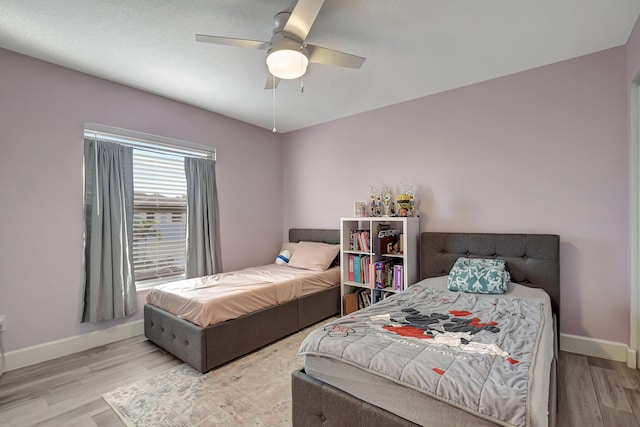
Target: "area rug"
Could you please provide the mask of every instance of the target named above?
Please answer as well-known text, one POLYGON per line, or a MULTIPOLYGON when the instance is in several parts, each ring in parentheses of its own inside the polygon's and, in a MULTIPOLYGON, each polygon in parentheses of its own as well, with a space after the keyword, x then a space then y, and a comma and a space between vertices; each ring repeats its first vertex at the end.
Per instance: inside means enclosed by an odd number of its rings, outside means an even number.
POLYGON ((291 372, 302 367, 302 358, 296 354, 301 343, 313 327, 297 333, 228 364, 203 374, 184 364, 147 379, 141 380, 131 385, 122 387, 102 395, 126 426, 291 426, 291 372))

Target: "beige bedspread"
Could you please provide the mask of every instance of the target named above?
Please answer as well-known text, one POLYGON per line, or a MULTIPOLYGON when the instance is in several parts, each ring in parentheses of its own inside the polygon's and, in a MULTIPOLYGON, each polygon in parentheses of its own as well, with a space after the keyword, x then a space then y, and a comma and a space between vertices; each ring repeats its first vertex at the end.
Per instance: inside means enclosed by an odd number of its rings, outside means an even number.
POLYGON ((322 272, 317 272, 272 264, 235 271, 168 283, 153 288, 147 295, 147 302, 186 320, 204 327, 228 320, 268 307, 280 304, 328 287, 338 285, 340 278, 340 267, 334 267, 322 272))

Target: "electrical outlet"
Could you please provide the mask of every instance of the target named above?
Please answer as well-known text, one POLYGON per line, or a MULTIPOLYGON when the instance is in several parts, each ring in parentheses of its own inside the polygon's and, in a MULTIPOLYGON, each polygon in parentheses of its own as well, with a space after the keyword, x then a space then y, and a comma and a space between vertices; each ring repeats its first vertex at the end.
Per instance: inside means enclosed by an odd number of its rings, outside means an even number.
POLYGON ((6 329, 6 324, 5 317, 4 315, 0 315, 0 332, 5 331, 6 329))

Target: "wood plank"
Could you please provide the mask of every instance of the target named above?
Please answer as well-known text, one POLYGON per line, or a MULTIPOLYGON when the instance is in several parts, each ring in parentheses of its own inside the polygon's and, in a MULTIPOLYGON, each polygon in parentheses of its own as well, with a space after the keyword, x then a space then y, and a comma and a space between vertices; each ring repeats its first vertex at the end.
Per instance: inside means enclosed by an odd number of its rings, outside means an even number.
POLYGON ((160 373, 168 370, 176 366, 183 364, 184 362, 176 358, 173 358, 168 361, 160 365, 145 372, 141 370, 125 380, 126 384, 132 384, 136 382, 144 379, 149 378, 160 373))
POLYGON ((44 398, 34 396, 33 398, 12 406, 4 405, 0 405, 0 425, 7 424, 15 418, 23 414, 41 410, 45 410, 49 407, 44 398))
POLYGON ((569 426, 569 416, 567 395, 565 381, 566 370, 562 369, 560 362, 558 365, 557 383, 558 385, 558 406, 556 422, 556 427, 565 426, 569 426))
POLYGON ((63 405, 72 406, 84 403, 89 398, 99 396, 107 392, 126 384, 122 379, 111 381, 108 380, 83 383, 79 381, 75 384, 69 384, 48 392, 44 395, 46 402, 52 407, 63 405))
POLYGON ((631 389, 640 390, 640 370, 628 368, 625 363, 593 357, 588 357, 589 364, 592 366, 597 366, 602 368, 615 370, 618 374, 621 387, 631 389))
POLYGON ((92 418, 95 423, 97 427, 126 427, 125 425, 111 408, 93 416, 92 418))
POLYGON ((117 381, 126 380, 133 372, 137 372, 141 369, 146 370, 143 365, 154 360, 159 357, 164 358, 164 355, 160 355, 156 352, 150 352, 142 355, 138 355, 133 359, 124 361, 120 361, 120 363, 109 365, 103 365, 104 367, 99 370, 94 370, 89 373, 85 373, 77 377, 82 384, 96 384, 101 383, 103 384, 117 381))
POLYGON ((148 343, 148 339, 143 335, 145 334, 141 334, 127 339, 122 340, 112 343, 106 344, 106 347, 110 349, 115 349, 124 348, 129 346, 133 344, 147 341, 148 343))
POLYGON ((624 388, 625 394, 635 416, 637 422, 640 426, 640 391, 633 389, 628 389, 624 388))
POLYGON ((590 373, 589 366, 587 359, 583 356, 571 353, 566 353, 561 356, 559 361, 560 367, 566 374, 565 377, 565 384, 569 389, 572 388, 580 390, 585 388, 594 390, 594 388, 590 373))
POLYGON ((152 359, 144 362, 140 365, 148 370, 152 370, 157 367, 165 364, 171 361, 175 361, 179 364, 184 363, 173 355, 166 353, 157 355, 152 359))
POLYGON ((620 382, 617 371, 610 369, 606 369, 595 366, 590 366, 591 375, 594 383, 598 399, 601 407, 603 406, 616 409, 625 412, 632 413, 632 411, 623 389, 620 385, 620 382))
POLYGON ((99 371, 117 365, 134 360, 138 358, 149 354, 150 353, 158 351, 158 347, 149 341, 145 341, 143 342, 137 342, 128 347, 114 350, 110 350, 110 357, 106 359, 97 361, 93 360, 87 364, 88 368, 94 371, 99 371))
MULTIPOLYGON (((107 349, 104 347, 100 347, 95 349, 89 350, 71 355, 15 370, 4 373, 0 378, 0 387, 3 387, 18 384, 23 384, 26 382, 44 380, 66 374, 79 368, 85 365, 84 360, 91 358, 97 357, 107 349)), ((107 354, 106 358, 111 357, 107 354)))
POLYGON ((95 425, 92 416, 110 409, 110 406, 100 397, 90 401, 85 404, 76 407, 70 410, 48 419, 35 425, 42 427, 53 427, 65 425, 72 425, 81 422, 88 423, 84 425, 95 425))
POLYGON ((561 369, 565 372, 564 379, 564 383, 566 390, 569 425, 573 427, 594 426, 604 426, 595 389, 590 373, 589 365, 585 357, 569 353, 563 353, 560 356, 561 369))
POLYGON ((65 427, 97 427, 97 425, 92 418, 93 417, 88 416, 84 416, 71 421, 64 424, 65 427))
POLYGON ((636 419, 633 413, 622 411, 614 408, 606 407, 601 407, 601 411, 605 427, 628 427, 636 425, 636 419))
POLYGON ((590 366, 596 366, 605 369, 615 369, 617 364, 619 364, 622 362, 618 362, 591 356, 585 356, 590 366))
POLYGON ((83 372, 91 372, 85 367, 52 377, 34 381, 29 381, 22 384, 13 383, 9 386, 0 388, 0 405, 5 405, 9 407, 16 404, 30 400, 35 396, 39 396, 43 390, 53 390, 57 388, 62 387, 70 383, 76 382, 76 377, 83 372))
POLYGON ((640 370, 636 369, 631 369, 627 367, 625 363, 620 363, 616 365, 616 370, 618 373, 621 383, 620 385, 624 388, 634 390, 640 391, 640 370))

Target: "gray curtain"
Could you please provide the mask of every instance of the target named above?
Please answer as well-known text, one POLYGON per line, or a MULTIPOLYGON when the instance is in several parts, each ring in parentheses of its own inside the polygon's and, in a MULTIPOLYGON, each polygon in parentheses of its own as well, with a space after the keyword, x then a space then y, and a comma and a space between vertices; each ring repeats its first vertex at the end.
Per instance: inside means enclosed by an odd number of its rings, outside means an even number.
POLYGON ((103 141, 85 139, 84 161, 85 165, 85 219, 84 306, 82 321, 92 323, 129 316, 137 311, 137 302, 133 266, 133 148, 103 141))
POLYGON ((215 172, 215 162, 211 160, 185 157, 185 170, 187 186, 187 245, 186 278, 198 277, 222 272, 221 249, 219 234, 219 228, 218 205, 215 172))

